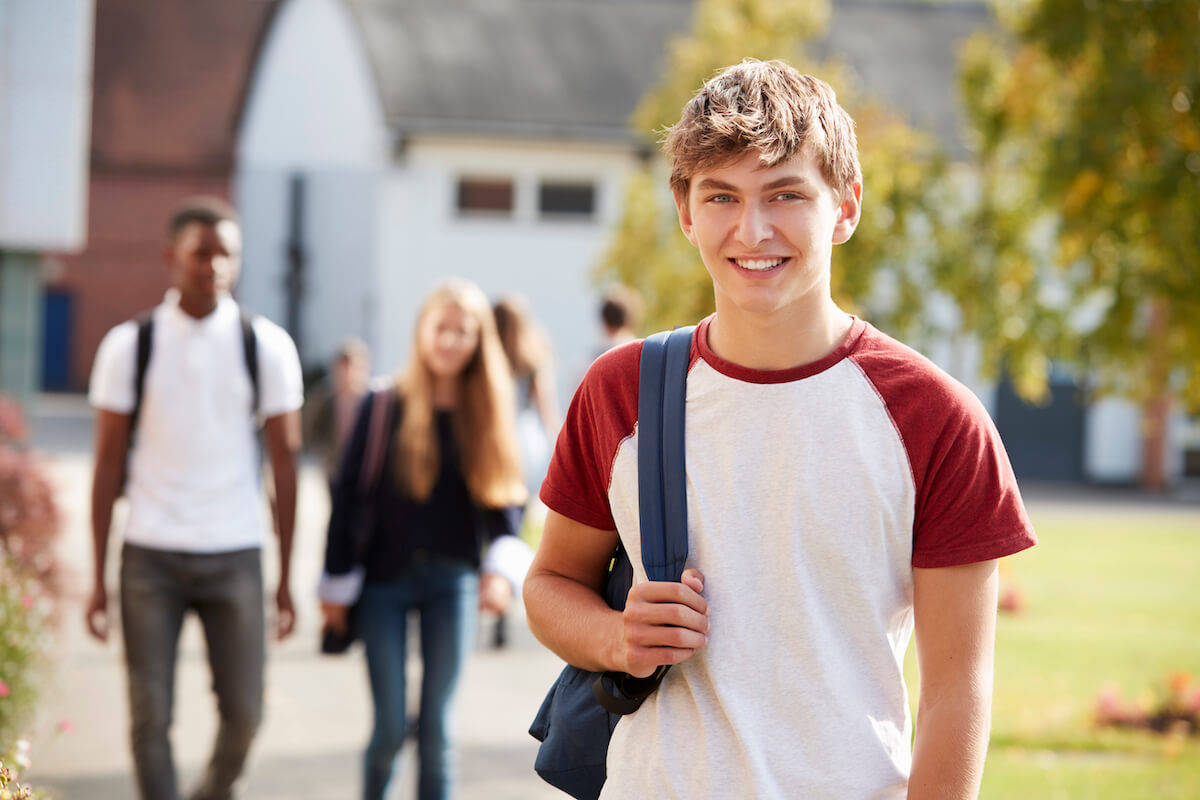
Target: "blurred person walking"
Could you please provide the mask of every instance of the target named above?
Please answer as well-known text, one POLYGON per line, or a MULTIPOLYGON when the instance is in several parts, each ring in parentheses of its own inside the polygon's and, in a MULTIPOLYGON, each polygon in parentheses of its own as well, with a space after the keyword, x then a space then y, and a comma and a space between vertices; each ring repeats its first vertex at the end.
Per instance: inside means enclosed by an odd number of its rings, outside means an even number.
POLYGON ((392 782, 394 763, 407 734, 406 669, 409 611, 419 616, 423 671, 418 722, 418 799, 441 800, 451 797, 456 775, 452 727, 455 696, 464 663, 476 637, 477 608, 503 613, 520 587, 528 557, 514 570, 506 569, 507 555, 528 550, 516 537, 525 496, 513 418, 513 385, 487 299, 477 285, 454 279, 434 290, 420 310, 410 365, 385 392, 388 412, 381 470, 374 494, 362 499, 358 490, 376 395, 362 404, 335 483, 320 593, 326 628, 345 632, 352 603, 364 646, 374 710, 374 725, 364 757, 363 800, 382 800, 392 782), (363 502, 370 505, 370 532, 361 548, 354 540, 363 502))
POLYGON ((328 383, 317 397, 306 403, 305 445, 319 455, 330 485, 334 480, 344 447, 352 429, 359 406, 368 389, 370 370, 370 350, 361 339, 350 337, 340 344, 331 363, 328 383))
POLYGON ((512 372, 516 390, 517 430, 526 488, 535 497, 548 468, 553 442, 562 421, 556 393, 553 356, 546 334, 533 317, 523 296, 510 295, 497 302, 493 308, 499 338, 512 372))
POLYGON ((597 357, 612 348, 635 339, 637 335, 637 329, 640 325, 641 305, 641 297, 637 291, 622 284, 616 284, 608 289, 603 296, 599 311, 603 337, 602 344, 595 353, 597 357))
POLYGON ((230 297, 240 266, 241 234, 234 210, 216 197, 187 199, 170 217, 165 255, 172 286, 161 303, 146 316, 117 325, 102 339, 92 370, 89 399, 95 410, 95 466, 92 490, 94 580, 85 620, 91 635, 106 642, 109 630, 105 569, 113 505, 123 490, 129 502, 120 565, 120 615, 127 669, 133 757, 142 800, 175 800, 179 793, 169 737, 179 636, 187 612, 196 613, 203 628, 220 722, 210 762, 191 800, 229 800, 262 718, 266 627, 261 560, 264 521, 256 430, 261 419, 271 471, 280 560, 275 629, 280 640, 291 633, 296 621, 289 587, 303 380, 295 346, 284 330, 263 318, 249 315, 230 297))
MULTIPOLYGON (((510 295, 499 300, 493 307, 498 333, 514 379, 517 401, 516 427, 525 485, 530 497, 525 510, 527 520, 541 521, 545 508, 536 497, 548 467, 554 441, 562 420, 557 398, 553 355, 546 333, 533 316, 524 296, 510 295)), ((494 626, 492 641, 494 647, 501 648, 507 644, 507 615, 498 615, 494 626)))

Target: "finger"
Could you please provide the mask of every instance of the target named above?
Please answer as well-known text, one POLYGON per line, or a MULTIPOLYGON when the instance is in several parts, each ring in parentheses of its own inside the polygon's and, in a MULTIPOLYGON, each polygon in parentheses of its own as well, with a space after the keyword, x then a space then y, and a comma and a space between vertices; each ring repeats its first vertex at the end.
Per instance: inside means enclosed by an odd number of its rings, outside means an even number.
POLYGON ((690 568, 684 571, 681 578, 682 583, 692 589, 698 594, 703 593, 704 583, 704 576, 698 569, 690 568))
POLYGON ((679 664, 691 658, 697 652, 698 648, 649 647, 641 648, 631 652, 624 671, 635 677, 646 677, 653 673, 659 666, 679 664))
POLYGON ((702 614, 708 614, 708 603, 693 586, 688 586, 682 583, 650 581, 633 586, 627 598, 627 606, 640 602, 651 604, 679 604, 688 606, 702 614))

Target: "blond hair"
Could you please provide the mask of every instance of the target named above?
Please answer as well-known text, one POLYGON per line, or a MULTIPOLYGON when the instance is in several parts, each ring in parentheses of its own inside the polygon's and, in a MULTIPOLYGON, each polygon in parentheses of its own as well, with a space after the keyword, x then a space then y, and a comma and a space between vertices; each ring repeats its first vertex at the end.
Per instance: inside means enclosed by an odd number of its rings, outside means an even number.
POLYGON ((477 285, 462 279, 452 279, 436 288, 426 299, 418 315, 411 360, 406 371, 397 377, 397 391, 403 399, 403 417, 396 435, 396 475, 401 490, 420 502, 429 499, 441 466, 436 429, 433 392, 435 380, 421 353, 421 329, 429 315, 452 305, 477 321, 479 333, 478 347, 459 376, 453 426, 463 477, 474 502, 492 508, 523 504, 527 495, 523 482, 515 426, 513 382, 486 296, 477 285))
POLYGON ((862 181, 853 119, 837 102, 835 92, 825 81, 803 74, 781 60, 763 61, 748 59, 718 72, 688 101, 678 122, 667 131, 663 141, 664 151, 671 164, 670 186, 677 196, 686 198, 692 177, 700 171, 724 166, 752 150, 758 153, 763 167, 773 167, 806 151, 816 158, 825 178, 843 200, 854 184, 862 181))

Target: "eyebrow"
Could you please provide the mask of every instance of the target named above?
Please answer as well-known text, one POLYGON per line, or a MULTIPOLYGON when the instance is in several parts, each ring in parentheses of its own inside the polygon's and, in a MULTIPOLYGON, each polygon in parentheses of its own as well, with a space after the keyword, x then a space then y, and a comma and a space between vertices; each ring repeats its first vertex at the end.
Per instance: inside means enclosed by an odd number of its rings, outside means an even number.
MULTIPOLYGON (((803 186, 810 183, 808 178, 798 175, 785 175, 770 182, 762 187, 763 191, 768 191, 789 186, 803 186)), ((696 187, 701 190, 714 190, 736 192, 738 188, 726 182, 711 178, 704 178, 696 187)))

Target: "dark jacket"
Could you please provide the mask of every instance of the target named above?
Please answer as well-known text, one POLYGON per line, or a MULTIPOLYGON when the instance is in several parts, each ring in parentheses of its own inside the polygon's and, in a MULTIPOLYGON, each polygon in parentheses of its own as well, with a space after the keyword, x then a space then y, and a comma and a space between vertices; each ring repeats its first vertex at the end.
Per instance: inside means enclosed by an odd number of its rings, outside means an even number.
POLYGON ((435 411, 441 467, 429 499, 421 503, 403 493, 396 482, 394 445, 403 407, 393 391, 388 394, 387 436, 378 484, 371 497, 359 497, 359 478, 365 456, 371 394, 361 404, 332 487, 330 519, 327 536, 325 570, 330 575, 346 574, 356 563, 353 545, 357 527, 369 531, 361 562, 365 567, 365 580, 374 582, 394 579, 410 566, 432 559, 460 561, 479 567, 484 545, 503 535, 516 535, 523 511, 519 506, 494 509, 481 507, 472 500, 463 477, 452 425, 452 412, 435 411))

